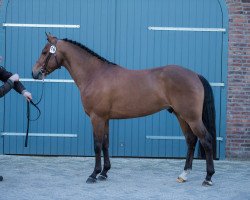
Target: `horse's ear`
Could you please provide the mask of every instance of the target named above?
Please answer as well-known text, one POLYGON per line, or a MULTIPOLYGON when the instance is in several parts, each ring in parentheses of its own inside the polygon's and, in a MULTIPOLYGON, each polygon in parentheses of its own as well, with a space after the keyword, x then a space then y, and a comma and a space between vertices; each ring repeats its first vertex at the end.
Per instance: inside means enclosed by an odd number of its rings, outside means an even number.
POLYGON ((49 33, 45 32, 45 33, 47 37, 48 42, 53 43, 53 39, 56 38, 52 35, 51 35, 50 31, 49 33))

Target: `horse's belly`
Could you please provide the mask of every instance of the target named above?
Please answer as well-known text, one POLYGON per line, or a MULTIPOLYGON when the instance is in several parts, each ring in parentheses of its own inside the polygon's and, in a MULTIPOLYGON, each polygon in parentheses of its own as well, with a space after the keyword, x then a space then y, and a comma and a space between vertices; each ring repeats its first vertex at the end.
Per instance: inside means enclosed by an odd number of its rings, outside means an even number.
POLYGON ((113 106, 112 107, 110 114, 110 118, 117 119, 132 118, 144 116, 149 115, 164 109, 169 108, 169 106, 167 102, 162 99, 145 99, 142 98, 137 100, 132 101, 124 100, 118 103, 113 106))

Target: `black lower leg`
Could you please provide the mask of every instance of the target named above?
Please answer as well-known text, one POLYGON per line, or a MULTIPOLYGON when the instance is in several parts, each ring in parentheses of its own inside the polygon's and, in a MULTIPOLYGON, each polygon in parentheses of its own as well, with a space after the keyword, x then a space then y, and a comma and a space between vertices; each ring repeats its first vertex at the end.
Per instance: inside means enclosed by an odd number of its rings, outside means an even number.
POLYGON ((205 151, 206 157, 206 167, 207 173, 206 178, 203 183, 204 186, 211 186, 212 184, 211 178, 214 173, 215 173, 213 159, 213 148, 212 143, 213 139, 211 135, 207 130, 202 121, 202 120, 195 122, 190 124, 190 126, 195 135, 199 138, 200 142, 203 147, 205 151))
POLYGON ((111 168, 111 164, 110 163, 108 149, 103 149, 104 159, 104 166, 102 171, 100 175, 104 177, 105 178, 107 178, 107 173, 110 168, 111 168))
POLYGON ((91 183, 96 181, 97 178, 96 177, 101 171, 101 142, 94 141, 96 142, 94 144, 95 148, 94 146, 95 154, 95 166, 94 170, 87 180, 87 183, 91 183))
POLYGON ((194 148, 188 148, 188 151, 185 164, 184 169, 185 170, 191 170, 192 168, 192 163, 194 155, 194 148))
POLYGON ((107 173, 108 171, 111 167, 109 156, 109 150, 108 152, 109 146, 109 130, 108 123, 107 121, 105 128, 105 135, 104 135, 102 148, 104 159, 104 166, 102 171, 100 175, 100 176, 102 179, 106 179, 107 177, 107 173))
POLYGON ((188 150, 187 154, 186 159, 184 170, 191 170, 192 168, 192 164, 194 156, 195 146, 197 141, 197 137, 193 135, 192 139, 191 137, 187 137, 188 150))
POLYGON ((205 180, 207 181, 211 181, 211 178, 212 176, 215 172, 214 168, 213 155, 212 142, 212 138, 208 135, 206 135, 205 140, 202 140, 201 143, 202 144, 206 154, 207 173, 206 178, 205 180))

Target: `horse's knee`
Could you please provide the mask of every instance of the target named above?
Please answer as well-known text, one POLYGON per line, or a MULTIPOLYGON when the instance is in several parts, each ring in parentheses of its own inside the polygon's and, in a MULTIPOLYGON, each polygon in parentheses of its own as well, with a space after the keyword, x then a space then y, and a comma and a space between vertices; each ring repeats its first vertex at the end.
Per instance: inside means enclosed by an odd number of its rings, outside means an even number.
POLYGON ((102 148, 103 152, 104 152, 108 151, 109 147, 109 144, 105 143, 103 143, 102 148))
POLYGON ((101 153, 101 149, 102 145, 100 142, 95 142, 94 144, 94 148, 95 154, 100 154, 101 153))

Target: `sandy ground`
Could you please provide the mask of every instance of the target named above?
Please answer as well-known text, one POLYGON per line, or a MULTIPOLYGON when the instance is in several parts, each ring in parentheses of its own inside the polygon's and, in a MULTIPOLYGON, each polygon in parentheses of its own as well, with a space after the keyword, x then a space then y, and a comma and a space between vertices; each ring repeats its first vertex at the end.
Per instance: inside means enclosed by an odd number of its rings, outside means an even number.
POLYGON ((250 199, 250 161, 215 161, 215 165, 216 173, 213 177, 214 186, 210 187, 204 187, 201 185, 205 175, 205 161, 198 160, 194 160, 193 170, 189 176, 188 182, 184 183, 177 183, 176 179, 184 167, 184 160, 162 159, 146 159, 124 158, 111 158, 112 167, 110 171, 108 180, 91 184, 86 184, 85 181, 92 171, 94 164, 94 158, 72 157, 41 157, 19 156, 12 156, 0 155, 0 174, 5 178, 0 184, 0 200, 61 200, 116 199, 129 199, 133 200, 142 199, 155 199, 159 200, 164 199, 218 199, 222 200, 239 199, 243 200, 250 199))

